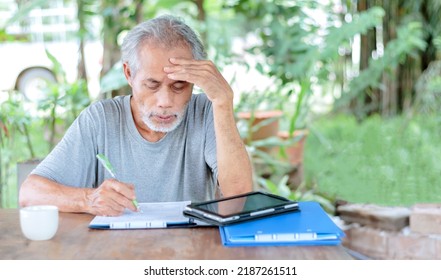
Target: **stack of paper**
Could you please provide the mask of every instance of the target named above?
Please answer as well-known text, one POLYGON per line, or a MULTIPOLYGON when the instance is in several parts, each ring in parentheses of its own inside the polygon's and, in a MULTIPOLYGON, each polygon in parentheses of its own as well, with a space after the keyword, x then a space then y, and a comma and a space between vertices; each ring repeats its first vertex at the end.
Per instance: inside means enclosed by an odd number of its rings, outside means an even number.
POLYGON ((114 217, 101 216, 97 216, 89 223, 89 228, 96 229, 136 229, 159 228, 184 227, 202 226, 207 224, 199 221, 195 221, 189 217, 184 217, 183 212, 184 207, 190 203, 190 201, 180 201, 176 202, 141 203, 139 205, 142 211, 138 212, 133 212, 127 209, 125 211, 123 215, 114 217))
POLYGON ((341 243, 341 239, 345 236, 344 232, 337 226, 323 209, 317 202, 307 201, 309 202, 299 202, 300 211, 276 215, 250 221, 219 227, 221 238, 224 246, 257 246, 298 245, 337 245, 341 243))

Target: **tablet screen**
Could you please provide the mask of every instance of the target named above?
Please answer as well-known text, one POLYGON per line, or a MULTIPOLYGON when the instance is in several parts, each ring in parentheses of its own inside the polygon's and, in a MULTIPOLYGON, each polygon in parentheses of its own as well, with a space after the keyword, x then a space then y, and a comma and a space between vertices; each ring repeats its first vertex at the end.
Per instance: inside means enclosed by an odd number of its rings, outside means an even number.
POLYGON ((285 205, 292 202, 286 199, 275 197, 266 194, 260 193, 253 193, 251 194, 232 198, 223 200, 210 202, 205 204, 199 204, 197 208, 205 210, 210 212, 215 213, 221 216, 226 217, 237 214, 246 213, 252 212, 269 208, 285 205))

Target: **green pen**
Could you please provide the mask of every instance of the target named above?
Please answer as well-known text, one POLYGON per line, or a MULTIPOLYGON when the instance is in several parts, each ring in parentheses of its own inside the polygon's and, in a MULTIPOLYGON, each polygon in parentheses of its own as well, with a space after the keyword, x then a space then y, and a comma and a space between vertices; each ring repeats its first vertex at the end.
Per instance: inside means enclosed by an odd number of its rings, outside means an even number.
MULTIPOLYGON (((96 156, 99 161, 105 168, 114 179, 117 179, 115 173, 115 171, 109 160, 108 161, 107 157, 102 154, 97 154, 96 156)), ((136 199, 135 198, 132 202, 139 212, 143 213, 142 212, 136 199)))

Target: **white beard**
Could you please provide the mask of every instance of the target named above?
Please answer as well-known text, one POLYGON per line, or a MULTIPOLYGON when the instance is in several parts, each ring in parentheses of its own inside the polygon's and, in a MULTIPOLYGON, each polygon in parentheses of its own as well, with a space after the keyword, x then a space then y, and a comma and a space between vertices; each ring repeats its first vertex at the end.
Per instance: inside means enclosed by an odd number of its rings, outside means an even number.
POLYGON ((188 104, 188 102, 181 111, 175 113, 171 113, 167 112, 167 115, 173 115, 176 117, 174 121, 174 122, 167 124, 163 124, 152 121, 152 117, 156 115, 165 115, 163 114, 159 114, 156 112, 151 111, 146 109, 141 113, 141 117, 142 121, 146 124, 148 128, 156 132, 167 133, 172 131, 177 128, 182 121, 188 104))

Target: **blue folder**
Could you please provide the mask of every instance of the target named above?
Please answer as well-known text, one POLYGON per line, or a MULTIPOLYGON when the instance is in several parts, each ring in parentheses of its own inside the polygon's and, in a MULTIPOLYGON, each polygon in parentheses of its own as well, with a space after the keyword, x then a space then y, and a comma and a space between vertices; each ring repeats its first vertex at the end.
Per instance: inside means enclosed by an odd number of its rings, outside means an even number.
POLYGON ((310 201, 299 202, 299 211, 276 215, 263 218, 225 226, 220 226, 219 229, 223 245, 228 247, 233 246, 275 246, 298 245, 337 245, 341 243, 341 239, 345 236, 344 232, 339 228, 322 208, 319 203, 310 201))

